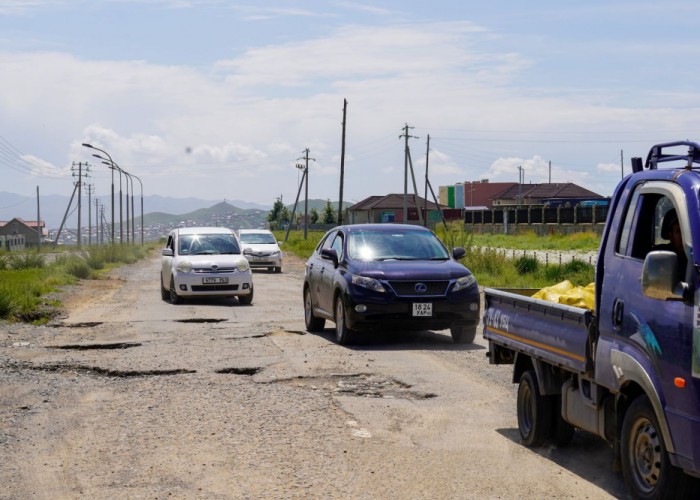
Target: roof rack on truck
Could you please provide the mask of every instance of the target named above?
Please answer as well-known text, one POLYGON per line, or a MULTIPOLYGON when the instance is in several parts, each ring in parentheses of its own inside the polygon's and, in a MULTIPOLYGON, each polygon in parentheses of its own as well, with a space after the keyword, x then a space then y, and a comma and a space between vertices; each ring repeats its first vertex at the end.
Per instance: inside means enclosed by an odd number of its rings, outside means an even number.
POLYGON ((658 163, 677 161, 681 160, 687 162, 685 169, 692 169, 694 163, 700 164, 700 144, 689 141, 677 141, 675 142, 665 143, 654 145, 649 152, 643 168, 641 158, 635 157, 631 159, 633 173, 641 172, 644 168, 652 170, 658 168, 658 163), (679 146, 687 146, 688 150, 687 154, 668 154, 664 153, 664 149, 673 148, 679 146))

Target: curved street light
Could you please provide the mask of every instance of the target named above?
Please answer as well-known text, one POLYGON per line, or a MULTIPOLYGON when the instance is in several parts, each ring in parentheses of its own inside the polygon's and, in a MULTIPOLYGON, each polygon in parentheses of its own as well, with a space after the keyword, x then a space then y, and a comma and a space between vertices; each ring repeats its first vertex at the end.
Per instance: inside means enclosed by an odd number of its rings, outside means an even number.
MULTIPOLYGON (((114 169, 112 169, 111 196, 111 202, 112 224, 111 233, 112 231, 112 245, 115 241, 115 206, 114 197, 115 193, 114 178, 114 169)), ((104 150, 96 147, 88 143, 82 143, 82 146, 99 151, 105 154, 109 159, 110 165, 115 165, 110 155, 104 150)), ((96 157, 104 160, 106 159, 96 154, 92 155, 96 157)))
POLYGON ((140 190, 141 220, 141 246, 145 245, 144 244, 144 229, 143 196, 143 187, 141 179, 138 176, 134 175, 133 177, 137 179, 139 182, 140 186, 140 190))
MULTIPOLYGON (((118 166, 115 162, 111 160, 107 161, 99 155, 92 155, 106 161, 101 162, 108 166, 112 171, 116 170, 119 174, 119 210, 120 218, 119 216, 120 232, 120 244, 123 244, 124 240, 123 229, 123 216, 122 201, 123 197, 122 190, 122 174, 126 174, 126 172, 118 166)), ((128 193, 127 195, 127 203, 128 201, 128 193)), ((127 191, 128 189, 128 183, 127 185, 127 191)), ((114 227, 113 230, 114 233, 114 227)))

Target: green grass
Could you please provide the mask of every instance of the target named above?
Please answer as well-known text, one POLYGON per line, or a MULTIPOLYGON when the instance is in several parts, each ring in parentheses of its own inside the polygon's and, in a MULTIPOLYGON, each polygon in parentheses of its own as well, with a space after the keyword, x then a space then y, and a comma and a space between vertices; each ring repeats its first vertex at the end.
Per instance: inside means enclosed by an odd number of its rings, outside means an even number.
MULTIPOLYGON (((597 250, 600 242, 600 237, 593 233, 584 233, 569 235, 554 235, 543 237, 530 233, 520 236, 496 235, 476 235, 451 226, 448 232, 441 225, 436 233, 449 248, 460 246, 465 248, 467 252, 461 262, 472 271, 481 286, 501 288, 540 288, 553 285, 567 279, 575 285, 585 286, 594 281, 594 266, 584 262, 574 261, 563 264, 545 264, 538 262, 532 257, 521 257, 515 260, 492 248, 502 248, 530 250, 569 250, 590 251, 597 250)), ((288 241, 282 245, 283 251, 292 253, 306 261, 325 232, 308 232, 308 238, 304 240, 302 231, 290 231, 288 241)), ((283 230, 274 232, 278 240, 283 241, 285 234, 283 230)))
POLYGON ((0 255, 0 319, 11 321, 19 321, 43 324, 49 321, 60 312, 60 303, 50 297, 52 293, 60 291, 62 287, 76 283, 80 279, 97 278, 102 273, 114 267, 135 262, 147 256, 159 244, 151 244, 144 247, 120 246, 121 245, 94 247, 80 251, 74 248, 72 252, 63 251, 48 265, 45 253, 16 253, 0 255))

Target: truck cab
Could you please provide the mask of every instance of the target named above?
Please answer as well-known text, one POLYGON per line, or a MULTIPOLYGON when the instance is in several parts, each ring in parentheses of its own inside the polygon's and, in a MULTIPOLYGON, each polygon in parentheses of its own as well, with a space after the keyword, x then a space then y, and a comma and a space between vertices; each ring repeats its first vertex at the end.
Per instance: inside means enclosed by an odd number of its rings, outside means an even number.
POLYGON ((562 446, 572 438, 574 427, 592 433, 612 443, 616 465, 620 467, 631 493, 635 498, 700 497, 700 191, 700 144, 684 141, 655 145, 643 164, 641 158, 632 158, 633 173, 622 180, 614 191, 595 269, 595 311, 536 299, 532 290, 485 289, 484 336, 489 342, 489 357, 491 364, 513 364, 513 382, 519 383, 517 405, 519 431, 525 446, 538 446, 549 440, 562 446))
POLYGON ((638 160, 633 160, 633 174, 625 178, 617 188, 601 245, 601 256, 596 273, 598 286, 596 306, 598 331, 594 378, 598 384, 627 396, 619 399, 618 413, 625 411, 638 395, 644 394, 658 419, 659 429, 672 464, 694 474, 700 474, 700 335, 698 316, 699 291, 697 251, 700 246, 700 212, 698 197, 700 191, 699 146, 693 143, 679 142, 654 146, 643 168, 638 160), (688 147, 688 153, 680 155, 666 153, 678 147, 688 147), (673 230, 681 242, 672 243, 673 230), (664 168, 667 162, 674 162, 675 168, 664 168), (678 168, 677 161, 686 163, 678 168))

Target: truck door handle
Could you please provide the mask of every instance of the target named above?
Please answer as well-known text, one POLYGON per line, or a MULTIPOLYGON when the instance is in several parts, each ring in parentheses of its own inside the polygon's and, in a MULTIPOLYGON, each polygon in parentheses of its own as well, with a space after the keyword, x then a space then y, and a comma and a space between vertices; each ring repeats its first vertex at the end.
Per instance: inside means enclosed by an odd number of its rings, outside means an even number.
POLYGON ((622 324, 624 313, 624 300, 617 298, 614 302, 612 313, 612 317, 613 327, 620 328, 622 324))

